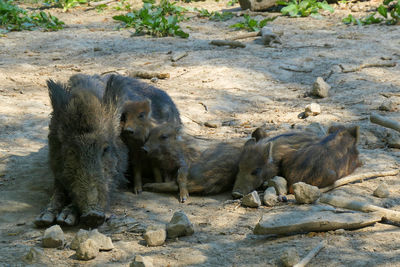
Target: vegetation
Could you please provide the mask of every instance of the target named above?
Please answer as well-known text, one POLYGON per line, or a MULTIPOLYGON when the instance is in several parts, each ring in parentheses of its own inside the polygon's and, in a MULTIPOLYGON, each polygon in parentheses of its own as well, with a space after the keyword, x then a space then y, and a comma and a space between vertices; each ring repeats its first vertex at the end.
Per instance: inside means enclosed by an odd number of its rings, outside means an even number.
POLYGON ((249 15, 245 14, 244 17, 244 21, 234 24, 230 26, 231 28, 240 29, 244 29, 250 31, 260 31, 260 29, 266 25, 269 21, 273 21, 276 17, 271 18, 267 18, 260 21, 258 21, 250 17, 249 15))
POLYGON ((29 13, 25 10, 13 4, 13 0, 0 0, 0 31, 3 33, 11 31, 32 30, 39 28, 49 30, 58 30, 63 28, 64 22, 60 21, 57 17, 53 16, 49 13, 46 13, 42 11, 38 13, 29 13))
POLYGON ((326 1, 320 2, 316 0, 291 0, 288 2, 282 1, 278 1, 277 4, 286 6, 280 10, 283 15, 287 15, 291 17, 306 17, 310 16, 317 17, 319 16, 319 11, 320 9, 329 11, 329 12, 333 13, 334 11, 333 7, 330 6, 326 1))
POLYGON ((174 5, 177 3, 172 3, 167 0, 161 0, 159 5, 149 2, 144 2, 143 7, 139 10, 130 12, 125 15, 114 16, 112 19, 123 22, 123 28, 134 28, 136 34, 148 34, 159 37, 168 36, 178 36, 186 39, 189 35, 182 30, 178 23, 184 20, 184 14, 187 9, 174 5))
POLYGON ((45 0, 44 3, 45 5, 59 7, 63 8, 64 10, 65 11, 71 8, 78 6, 80 6, 80 4, 85 4, 89 2, 86 0, 45 0))
POLYGON ((384 0, 382 5, 378 6, 377 12, 375 12, 365 17, 358 19, 353 17, 351 14, 347 17, 342 20, 345 24, 349 24, 366 25, 379 23, 383 22, 389 25, 394 25, 400 23, 400 0, 384 0))
POLYGON ((231 12, 224 12, 220 13, 215 11, 210 12, 207 10, 202 8, 201 10, 200 10, 196 8, 194 10, 198 12, 199 12, 199 17, 208 17, 210 20, 215 21, 226 21, 232 18, 233 18, 234 14, 231 12))

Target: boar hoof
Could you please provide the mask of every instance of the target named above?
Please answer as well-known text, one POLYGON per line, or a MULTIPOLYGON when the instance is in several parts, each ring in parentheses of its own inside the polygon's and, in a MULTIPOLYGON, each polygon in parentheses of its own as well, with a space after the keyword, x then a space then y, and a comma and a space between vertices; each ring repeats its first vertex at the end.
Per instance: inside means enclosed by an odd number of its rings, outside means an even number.
POLYGON ((105 215, 103 212, 99 211, 91 210, 91 211, 84 213, 80 218, 81 223, 84 225, 88 227, 96 227, 102 225, 105 220, 105 215))
POLYGON ((63 211, 58 215, 57 220, 57 224, 62 225, 68 226, 72 226, 76 224, 77 223, 78 213, 76 209, 70 205, 63 209, 63 211))
POLYGON ((243 197, 243 194, 237 191, 233 191, 235 192, 232 192, 232 195, 233 199, 238 199, 243 197))
POLYGON ((188 191, 186 190, 181 190, 180 195, 180 202, 183 203, 188 199, 189 195, 188 191))
POLYGON ((39 227, 45 227, 51 225, 52 225, 56 218, 56 213, 50 210, 45 210, 34 220, 34 224, 39 227))
POLYGON ((142 193, 142 191, 143 191, 141 186, 135 186, 134 189, 134 193, 137 194, 137 195, 142 193))

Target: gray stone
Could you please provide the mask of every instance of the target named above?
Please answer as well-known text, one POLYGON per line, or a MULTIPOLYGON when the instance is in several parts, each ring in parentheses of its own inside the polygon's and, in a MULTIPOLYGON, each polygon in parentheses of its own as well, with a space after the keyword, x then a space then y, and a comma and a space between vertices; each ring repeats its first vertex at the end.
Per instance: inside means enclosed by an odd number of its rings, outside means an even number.
POLYGON ((42 261, 45 257, 44 253, 42 249, 36 247, 32 247, 27 254, 23 257, 23 261, 29 264, 38 263, 42 261))
POLYGON ((307 184, 302 182, 298 182, 298 183, 293 184, 293 189, 296 201, 300 204, 308 204, 312 203, 318 199, 321 195, 321 192, 318 187, 310 185, 307 184))
POLYGON ((310 93, 315 96, 322 98, 328 97, 329 95, 329 91, 331 87, 328 83, 326 83, 322 77, 318 77, 314 83, 312 89, 310 93))
POLYGON ((298 263, 300 260, 299 254, 295 248, 287 248, 282 254, 280 259, 284 267, 291 267, 298 263))
POLYGON ((114 248, 111 238, 106 236, 98 231, 99 230, 95 229, 89 232, 89 238, 96 242, 98 244, 99 248, 99 250, 104 251, 108 251, 113 249, 114 248))
POLYGON ((217 121, 208 121, 204 123, 204 126, 211 128, 219 128, 217 127, 221 126, 221 122, 217 121))
POLYGON ((144 256, 136 255, 134 261, 128 266, 133 267, 153 267, 153 262, 152 258, 148 257, 149 256, 144 256))
POLYGON ((306 117, 311 116, 315 116, 321 113, 321 108, 319 104, 315 103, 312 103, 308 105, 305 108, 305 115, 306 117))
POLYGON ((277 1, 278 0, 239 0, 240 7, 244 10, 249 9, 252 11, 262 11, 267 9, 275 5, 277 1))
POLYGON ((263 200, 264 205, 269 206, 271 207, 276 205, 277 202, 278 204, 278 200, 275 188, 273 187, 269 187, 264 191, 263 200))
POLYGON ((271 234, 286 234, 304 232, 329 231, 339 229, 355 229, 371 225, 382 220, 382 216, 377 212, 365 213, 361 212, 339 213, 332 211, 315 211, 308 209, 309 210, 290 211, 275 213, 268 213, 264 214, 254 229, 254 234, 262 235, 271 234))
POLYGON ((82 229, 80 229, 76 234, 74 238, 71 242, 70 247, 72 250, 76 250, 78 248, 79 244, 83 242, 89 238, 89 231, 82 229))
POLYGON ((375 190, 373 193, 374 196, 381 198, 386 198, 388 197, 390 193, 388 187, 385 183, 381 183, 375 190))
POLYGON ((99 245, 93 240, 89 238, 90 239, 85 240, 84 242, 80 243, 76 251, 76 255, 79 260, 90 260, 95 258, 99 253, 99 245))
POLYGON ((273 186, 275 189, 277 194, 280 195, 286 195, 287 193, 287 182, 285 178, 278 176, 276 176, 269 180, 268 185, 269 186, 273 186))
POLYGON ((174 238, 182 236, 188 236, 193 234, 194 232, 194 228, 192 224, 186 215, 183 211, 178 211, 176 212, 175 212, 171 220, 167 225, 167 234, 168 238, 174 238))
POLYGON ((262 41, 264 45, 269 46, 274 43, 276 43, 281 44, 281 41, 278 35, 273 32, 268 26, 264 26, 261 30, 262 41))
POLYGON ((399 134, 395 133, 389 132, 388 136, 386 137, 386 141, 389 147, 394 148, 400 149, 400 138, 399 134))
POLYGON ((257 192, 258 191, 254 191, 244 196, 242 200, 242 205, 248 207, 255 208, 259 208, 257 207, 261 206, 261 201, 257 192))
POLYGON ((391 100, 387 99, 385 100, 384 100, 382 104, 379 106, 379 110, 386 111, 394 111, 395 109, 395 105, 391 100))
POLYGON ((147 226, 131 217, 127 216, 111 216, 106 222, 98 228, 102 233, 113 234, 118 234, 126 232, 135 233, 144 233, 146 229, 147 226))
POLYGON ((55 248, 63 246, 65 241, 64 234, 60 226, 59 225, 55 225, 51 227, 47 229, 46 228, 42 241, 43 247, 50 248, 55 248))
POLYGON ((146 229, 146 233, 144 234, 144 238, 148 246, 160 246, 164 244, 167 235, 165 225, 162 226, 152 225, 146 229))

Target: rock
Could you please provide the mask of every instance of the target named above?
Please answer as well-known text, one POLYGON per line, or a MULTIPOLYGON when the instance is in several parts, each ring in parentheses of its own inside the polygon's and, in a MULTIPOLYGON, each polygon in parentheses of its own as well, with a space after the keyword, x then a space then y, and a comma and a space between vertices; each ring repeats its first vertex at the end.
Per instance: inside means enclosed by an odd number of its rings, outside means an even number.
POLYGON ((304 113, 305 117, 311 116, 315 116, 321 113, 321 108, 319 104, 315 103, 312 103, 310 104, 305 107, 305 111, 304 113))
POLYGON ((389 147, 391 148, 395 148, 400 149, 400 138, 399 134, 390 132, 386 138, 386 141, 389 147))
POLYGON ((242 205, 248 207, 255 208, 259 208, 257 207, 261 206, 261 202, 258 194, 257 191, 254 191, 244 196, 242 200, 242 205))
POLYGON ((300 260, 300 258, 296 249, 294 248, 287 248, 282 254, 280 259, 284 267, 291 267, 298 263, 300 260))
POLYGON ((321 192, 318 187, 310 185, 307 184, 302 182, 298 182, 298 183, 293 184, 293 189, 296 201, 300 204, 308 204, 312 203, 318 199, 321 195, 321 192))
POLYGON ((133 267, 153 267, 153 261, 151 257, 145 256, 136 255, 134 261, 128 266, 133 267))
POLYGON ((218 128, 220 125, 221 127, 221 123, 218 121, 208 121, 204 123, 204 126, 211 128, 218 128))
POLYGON ((395 105, 391 100, 387 99, 386 100, 385 99, 381 105, 380 105, 378 109, 382 111, 394 111, 395 109, 395 105))
POLYGON ((44 253, 42 249, 36 247, 32 247, 27 254, 23 257, 23 261, 29 264, 37 263, 42 261, 45 257, 44 253))
POLYGON ((347 232, 343 229, 338 229, 333 232, 338 235, 342 235, 346 233, 347 232))
POLYGON ((388 197, 390 193, 389 192, 388 187, 385 183, 381 183, 375 190, 373 193, 374 196, 381 198, 386 198, 388 197))
POLYGON ((43 247, 50 248, 55 248, 63 246, 65 241, 64 234, 60 226, 59 225, 55 225, 51 227, 47 229, 46 228, 42 241, 43 247))
POLYGON ((144 238, 148 246, 159 246, 163 245, 166 239, 166 235, 167 235, 166 231, 165 226, 160 226, 152 225, 148 227, 145 234, 144 233, 144 238))
POLYGON ((371 225, 382 220, 382 215, 377 212, 366 213, 360 212, 342 213, 338 213, 334 211, 317 211, 310 209, 306 210, 288 211, 276 213, 268 213, 264 214, 254 229, 253 233, 258 235, 275 234, 286 234, 303 232, 314 232, 327 231, 339 229, 355 229, 371 225))
POLYGON ((99 245, 93 240, 89 238, 85 241, 79 244, 79 245, 76 251, 76 255, 79 260, 87 260, 94 259, 99 253, 99 245))
POLYGON ((80 229, 75 236, 70 245, 70 247, 72 250, 76 250, 78 248, 79 244, 83 242, 89 238, 89 231, 82 229, 80 229))
POLYGON ((167 234, 168 238, 174 238, 182 236, 188 236, 193 234, 194 233, 194 229, 192 224, 186 215, 183 211, 178 211, 176 212, 175 212, 171 220, 167 225, 167 234))
POLYGON ((280 195, 286 195, 287 193, 287 182, 285 178, 278 176, 276 176, 274 177, 268 181, 268 186, 271 186, 275 188, 277 194, 280 195))
POLYGON ((264 205, 272 207, 273 205, 274 207, 277 202, 278 204, 278 200, 275 188, 273 187, 269 187, 264 191, 263 200, 264 205))
POLYGON ((159 79, 156 77, 152 77, 150 81, 154 83, 157 83, 159 79))
POLYGON ((239 0, 239 3, 242 10, 250 9, 252 11, 262 11, 267 9, 275 5, 277 1, 278 0, 239 0))
POLYGON ((275 34, 268 26, 264 26, 261 30, 262 41, 264 45, 269 46, 274 43, 282 44, 281 43, 281 41, 278 35, 275 34))
POLYGON ((98 228, 102 233, 113 234, 118 234, 126 232, 137 233, 144 233, 146 229, 147 226, 131 217, 127 216, 116 216, 114 215, 107 219, 105 223, 98 228))
POLYGON ((328 83, 326 83, 322 77, 318 77, 314 83, 311 91, 311 95, 316 96, 322 98, 328 97, 329 95, 329 91, 331 87, 328 83))
POLYGON ((90 232, 88 237, 94 241, 96 242, 99 247, 99 250, 104 251, 108 251, 113 249, 114 248, 111 238, 106 236, 98 231, 99 230, 95 229, 91 231, 90 232))

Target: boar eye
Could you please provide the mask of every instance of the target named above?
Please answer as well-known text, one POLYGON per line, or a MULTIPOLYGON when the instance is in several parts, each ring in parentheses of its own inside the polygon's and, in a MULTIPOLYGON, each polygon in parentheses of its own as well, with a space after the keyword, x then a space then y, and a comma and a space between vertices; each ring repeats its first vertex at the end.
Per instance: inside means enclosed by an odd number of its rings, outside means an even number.
POLYGON ((104 145, 103 148, 103 155, 109 152, 110 150, 110 146, 108 145, 104 145))
POLYGON ((139 119, 143 120, 144 119, 146 114, 144 113, 146 112, 141 112, 138 116, 139 119))
POLYGON ((168 139, 168 135, 166 134, 162 134, 160 137, 161 140, 165 140, 168 139))
POLYGON ((251 175, 255 176, 259 174, 261 172, 261 168, 257 168, 251 172, 251 175))
POLYGON ((121 122, 126 122, 126 113, 122 113, 121 117, 120 121, 121 119, 121 122))

